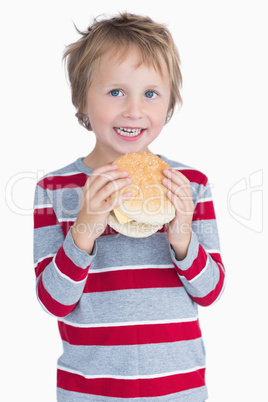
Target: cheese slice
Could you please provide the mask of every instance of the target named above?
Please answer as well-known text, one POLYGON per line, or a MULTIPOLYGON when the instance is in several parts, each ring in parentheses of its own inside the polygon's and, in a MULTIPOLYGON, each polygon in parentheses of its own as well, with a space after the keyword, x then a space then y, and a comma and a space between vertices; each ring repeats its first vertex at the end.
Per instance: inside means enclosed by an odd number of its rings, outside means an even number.
POLYGON ((118 208, 114 208, 113 212, 114 212, 117 219, 120 224, 124 224, 133 220, 134 219, 130 218, 121 212, 118 208))

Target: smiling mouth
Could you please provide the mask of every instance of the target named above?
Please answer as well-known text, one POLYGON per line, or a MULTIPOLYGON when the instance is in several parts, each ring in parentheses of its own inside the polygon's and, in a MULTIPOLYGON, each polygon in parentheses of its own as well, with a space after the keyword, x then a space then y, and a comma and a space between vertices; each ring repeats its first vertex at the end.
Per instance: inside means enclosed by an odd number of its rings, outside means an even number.
POLYGON ((115 131, 119 134, 126 137, 134 137, 139 135, 145 129, 139 128, 135 129, 119 127, 114 127, 115 131))

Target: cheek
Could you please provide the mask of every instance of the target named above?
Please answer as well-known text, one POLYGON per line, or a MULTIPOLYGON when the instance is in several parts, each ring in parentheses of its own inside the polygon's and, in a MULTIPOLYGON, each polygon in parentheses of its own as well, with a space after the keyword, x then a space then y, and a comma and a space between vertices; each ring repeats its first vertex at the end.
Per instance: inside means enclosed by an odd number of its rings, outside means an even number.
POLYGON ((162 98, 161 102, 158 103, 156 108, 155 109, 155 114, 158 118, 160 121, 161 119, 165 121, 166 119, 167 114, 170 106, 170 96, 167 95, 162 98))
POLYGON ((168 108, 162 107, 157 110, 155 110, 154 117, 155 124, 158 126, 163 126, 166 122, 167 112, 168 108))
POLYGON ((104 113, 103 112, 103 108, 101 107, 102 106, 95 103, 97 102, 93 102, 88 104, 88 114, 91 121, 100 121, 103 117, 104 113))
POLYGON ((90 122, 94 132, 97 133, 102 133, 104 134, 106 129, 108 128, 110 129, 113 125, 114 115, 109 108, 101 107, 94 107, 90 109, 89 110, 89 114, 88 112, 90 122))

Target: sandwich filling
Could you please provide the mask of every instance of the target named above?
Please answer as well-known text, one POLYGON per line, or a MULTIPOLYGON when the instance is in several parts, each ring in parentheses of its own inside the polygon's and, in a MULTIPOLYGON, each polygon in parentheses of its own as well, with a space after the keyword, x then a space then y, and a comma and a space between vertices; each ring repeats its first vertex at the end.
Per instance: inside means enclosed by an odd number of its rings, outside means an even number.
POLYGON ((125 224, 125 223, 133 221, 133 220, 134 219, 130 218, 121 212, 118 208, 114 208, 113 213, 114 211, 115 216, 120 224, 125 224))
MULTIPOLYGON (((163 176, 163 169, 171 167, 163 160, 154 154, 144 152, 132 153, 123 155, 114 161, 113 163, 117 164, 120 170, 126 170, 132 179, 132 183, 128 187, 115 191, 111 197, 115 197, 125 191, 131 191, 132 197, 119 206, 113 209, 110 213, 108 220, 109 225, 118 232, 131 237, 145 237, 149 236, 162 228, 164 224, 172 220, 175 215, 175 209, 173 205, 166 195, 166 189, 161 183, 163 176)), ((119 135, 131 136, 133 137, 141 135, 144 129, 133 128, 133 129, 120 127, 115 129, 119 135)))

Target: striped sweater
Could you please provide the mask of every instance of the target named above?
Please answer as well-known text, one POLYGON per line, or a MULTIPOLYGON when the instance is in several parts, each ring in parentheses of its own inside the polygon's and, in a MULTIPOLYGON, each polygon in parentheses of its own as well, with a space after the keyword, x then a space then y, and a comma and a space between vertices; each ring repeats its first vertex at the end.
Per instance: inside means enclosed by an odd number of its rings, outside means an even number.
POLYGON ((61 402, 113 402, 118 401, 165 402, 169 401, 196 402, 207 400, 207 389, 205 383, 205 352, 198 317, 198 305, 207 306, 216 301, 222 293, 225 275, 220 253, 218 236, 213 203, 207 177, 200 172, 159 155, 174 169, 180 170, 191 182, 192 197, 195 205, 191 240, 186 258, 178 262, 172 248, 168 242, 165 227, 148 238, 139 239, 123 236, 107 226, 105 231, 96 241, 91 256, 74 244, 70 229, 78 214, 82 189, 92 170, 85 165, 81 158, 69 165, 46 176, 37 183, 35 197, 34 226, 34 256, 37 296, 43 308, 58 319, 58 326, 63 345, 63 355, 58 359, 57 376, 57 400, 61 402))

